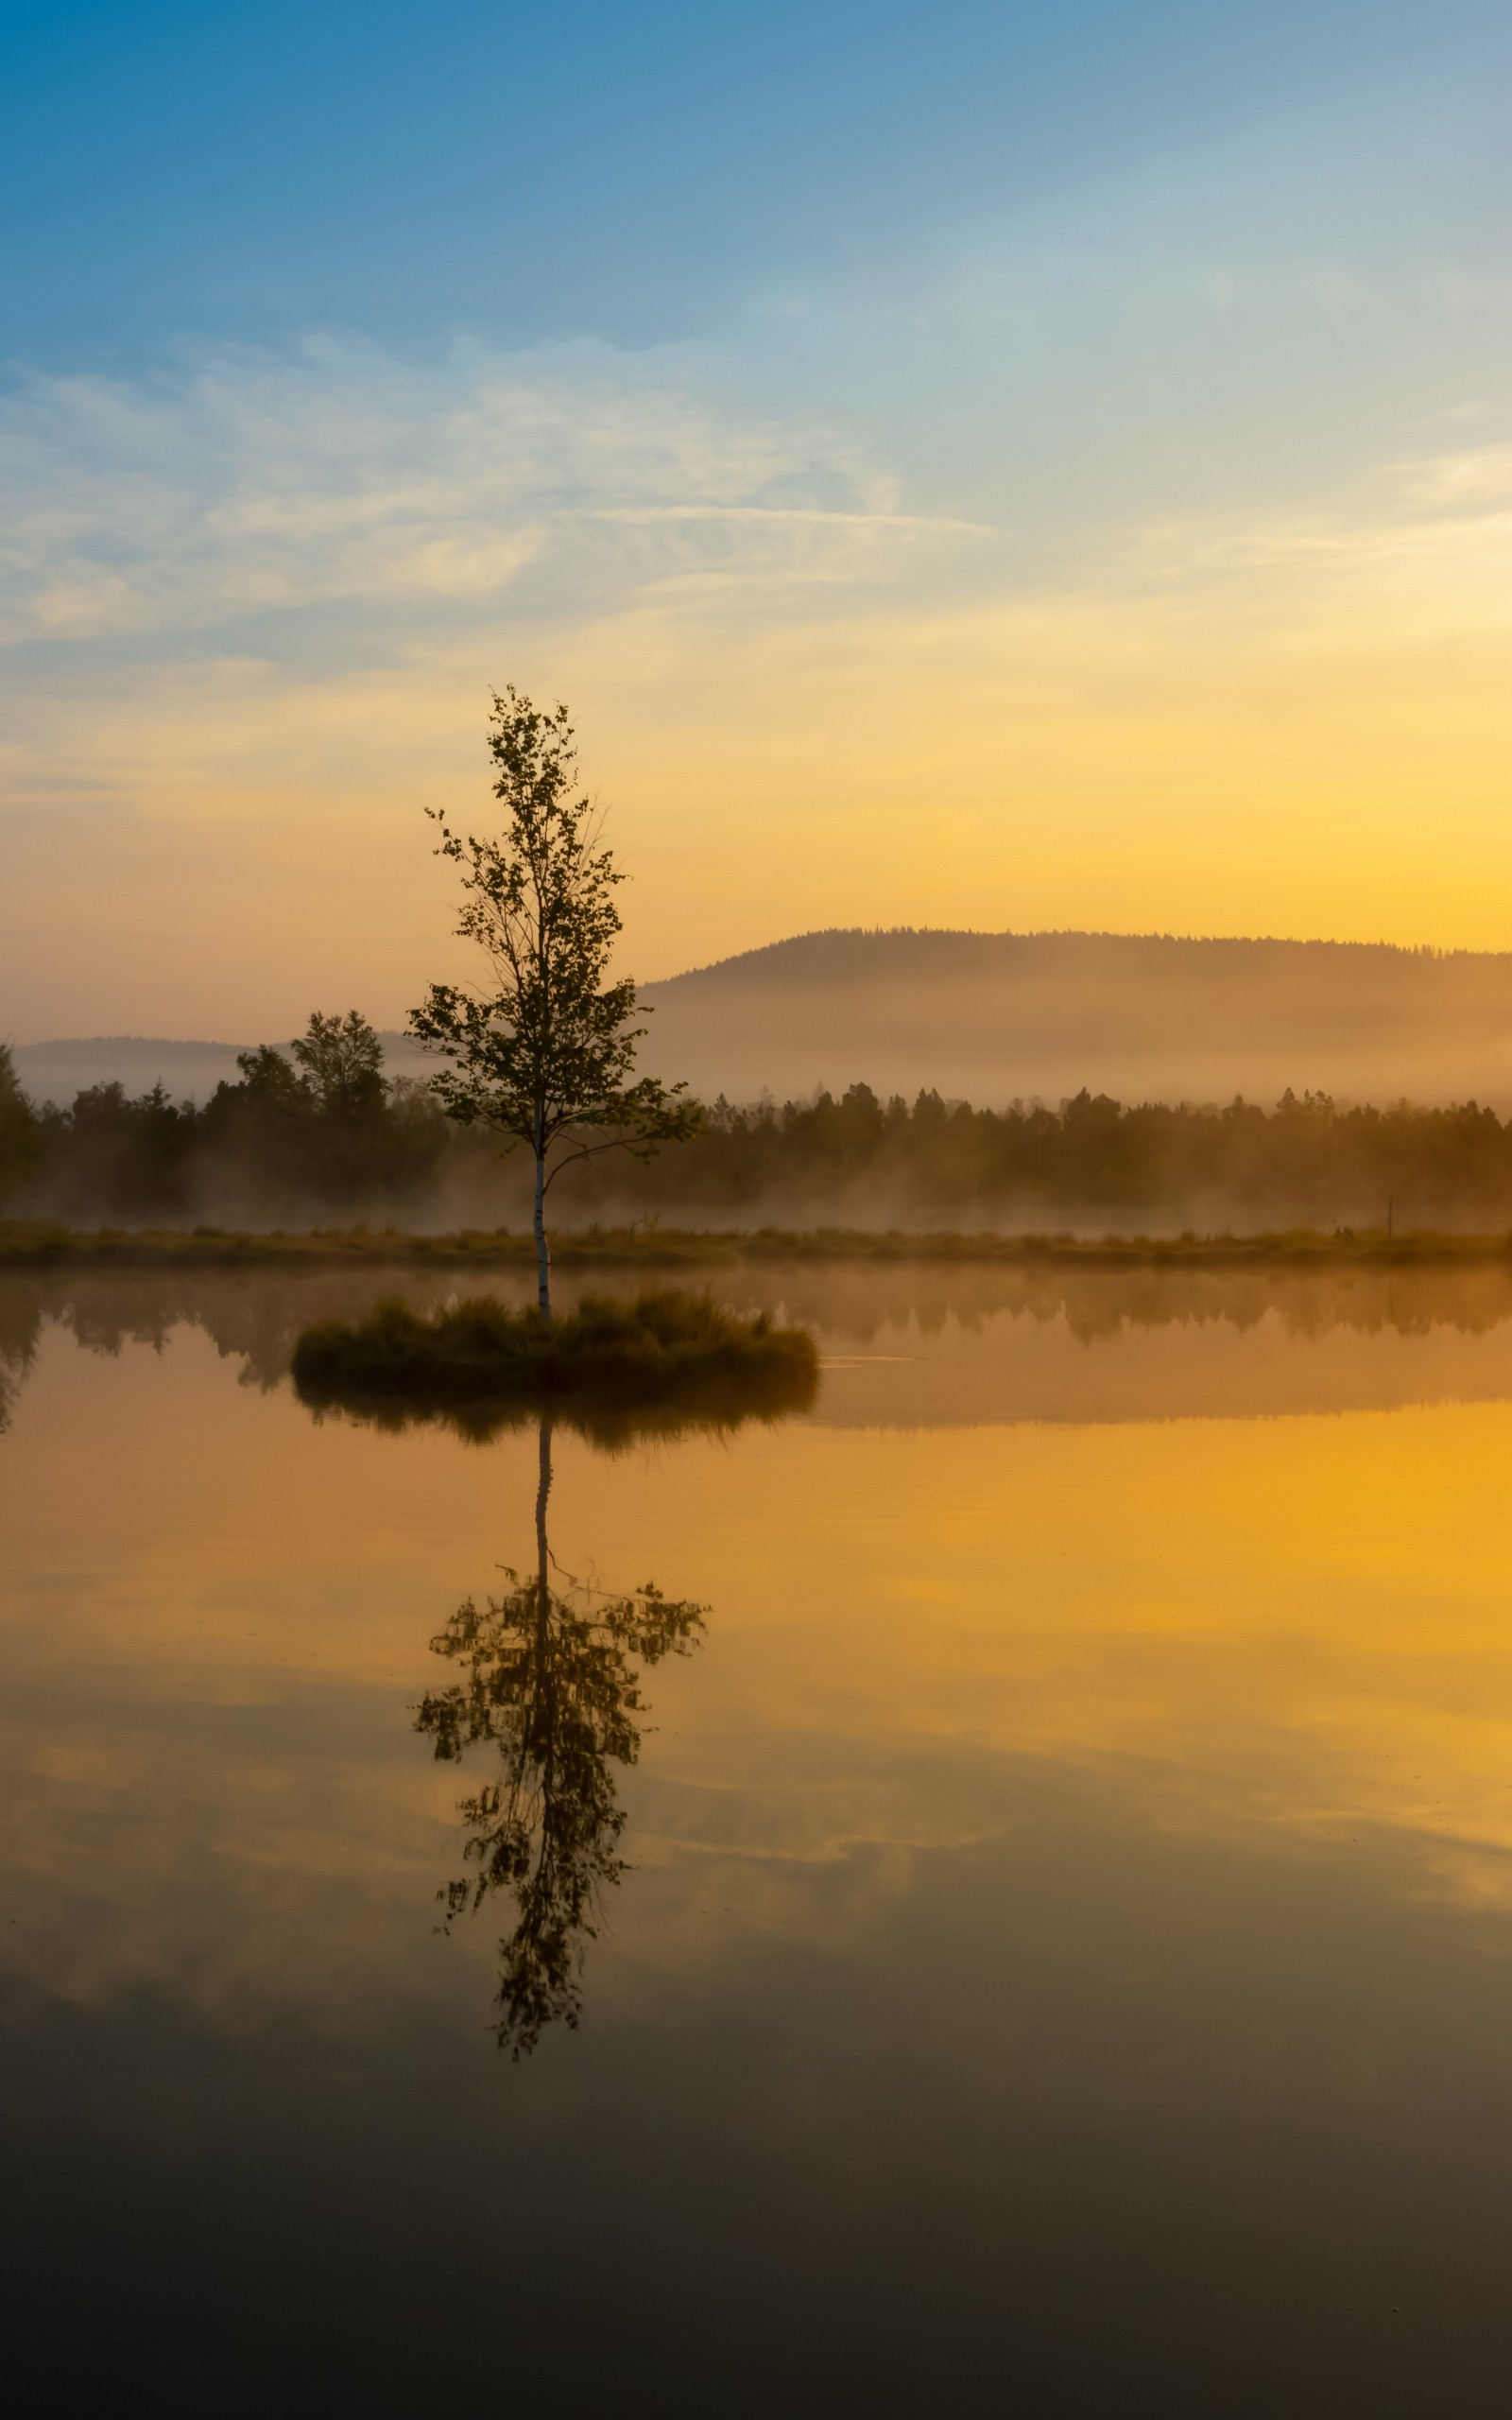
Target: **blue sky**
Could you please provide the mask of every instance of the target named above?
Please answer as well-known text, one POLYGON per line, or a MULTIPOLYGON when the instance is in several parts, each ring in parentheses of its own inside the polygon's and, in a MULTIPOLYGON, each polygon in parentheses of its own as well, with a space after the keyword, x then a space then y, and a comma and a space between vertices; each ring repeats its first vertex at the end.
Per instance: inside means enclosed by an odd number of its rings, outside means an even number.
POLYGON ((402 346, 436 346, 461 327, 509 348, 588 335, 631 348, 710 336, 774 286, 816 277, 886 281, 954 227, 1065 198, 1160 159, 1240 139, 1270 114, 1484 56, 1505 18, 1483 0, 1059 0, 1059 6, 848 5, 532 7, 325 0, 72 6, 52 1, 0 10, 6 54, 0 167, 9 227, 2 297, 8 353, 31 365, 150 367, 186 340, 285 343, 312 325, 347 328, 402 346))
POLYGON ((438 910, 408 873, 420 799, 472 795, 489 681, 567 690, 638 873, 631 942, 647 974, 826 921, 1108 924, 1512 941, 1498 720, 1511 484, 1506 13, 1469 0, 1038 8, 316 6, 1 7, 0 678, 7 700, 0 1028, 282 1026, 328 966, 387 1016, 402 1009, 438 910), (90 979, 58 976, 57 929, 84 917, 90 979), (353 880, 363 906, 336 940, 320 901, 353 880), (235 935, 215 929, 234 872, 235 935))

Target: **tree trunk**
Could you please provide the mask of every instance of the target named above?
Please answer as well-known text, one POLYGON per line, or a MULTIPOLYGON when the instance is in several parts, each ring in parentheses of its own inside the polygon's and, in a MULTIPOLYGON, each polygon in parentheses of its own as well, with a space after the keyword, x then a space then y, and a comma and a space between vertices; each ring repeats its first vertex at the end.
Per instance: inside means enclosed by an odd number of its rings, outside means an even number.
POLYGON ((549 1550, 547 1541, 547 1505, 552 1483, 552 1443, 553 1423, 549 1414, 540 1418, 538 1488, 536 1501, 536 1534, 540 1602, 538 1610, 542 1619, 549 1600, 549 1550))
POLYGON ((545 1153, 538 1148, 536 1157, 533 1221, 536 1245, 538 1279, 538 1309, 546 1325, 552 1324, 552 1308, 550 1289, 550 1258, 545 1223, 544 1202, 545 1185, 545 1153))

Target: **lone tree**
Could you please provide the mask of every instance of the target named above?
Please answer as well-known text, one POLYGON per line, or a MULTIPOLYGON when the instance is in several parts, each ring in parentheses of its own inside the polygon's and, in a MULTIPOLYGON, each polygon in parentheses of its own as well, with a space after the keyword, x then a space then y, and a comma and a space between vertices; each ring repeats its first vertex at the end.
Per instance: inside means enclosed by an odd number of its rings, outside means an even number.
POLYGON ((498 771, 493 789, 508 819, 501 838, 464 836, 450 827, 439 810, 426 809, 442 835, 437 851, 461 866, 464 899, 455 931, 486 952, 490 979, 477 989, 438 983, 409 1017, 410 1032, 453 1063, 432 1080, 446 1114, 465 1125, 485 1124, 533 1152, 539 1309, 551 1320, 550 1265, 544 1205, 549 1189, 566 1167, 616 1148, 646 1159, 662 1144, 696 1132, 700 1114, 680 1083, 669 1090, 652 1078, 632 1080, 636 1045, 645 1028, 631 1024, 638 999, 633 980, 605 980, 621 921, 612 893, 623 877, 601 844, 602 820, 587 798, 574 795, 576 757, 566 706, 543 714, 511 686, 494 698, 488 746, 498 771))

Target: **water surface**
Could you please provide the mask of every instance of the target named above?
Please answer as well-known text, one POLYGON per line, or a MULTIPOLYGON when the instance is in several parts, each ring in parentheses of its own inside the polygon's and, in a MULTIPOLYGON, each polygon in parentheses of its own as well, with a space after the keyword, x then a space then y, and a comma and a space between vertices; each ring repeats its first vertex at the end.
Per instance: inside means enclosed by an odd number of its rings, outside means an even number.
POLYGON ((480 2392, 563 2411, 1167 2410, 1251 2413, 1503 2409, 1512 2382, 1501 2279, 1512 2204, 1512 1285, 1501 1271, 1238 1278, 839 1269, 714 1275, 720 1288, 818 1322, 828 1367, 806 1418, 598 1451, 558 1430, 539 1532, 542 1438, 530 1425, 486 1445, 309 1416, 284 1374, 302 1321, 370 1300, 382 1277, 48 1274, 0 1288, 3 1823, 0 1928, 6 2267, 41 2372, 266 2407, 293 2378, 388 2408, 480 2392), (489 1715, 443 1738, 436 1706, 480 1673, 489 1715), (510 1859, 546 1841, 549 1890, 523 1911, 510 1859), (534 2030, 512 2021, 507 1987, 523 1956, 541 1989, 534 2030), (646 1628, 647 1581, 689 1617, 675 1642, 646 1628), (520 1608, 544 1547, 555 1630, 520 1608))

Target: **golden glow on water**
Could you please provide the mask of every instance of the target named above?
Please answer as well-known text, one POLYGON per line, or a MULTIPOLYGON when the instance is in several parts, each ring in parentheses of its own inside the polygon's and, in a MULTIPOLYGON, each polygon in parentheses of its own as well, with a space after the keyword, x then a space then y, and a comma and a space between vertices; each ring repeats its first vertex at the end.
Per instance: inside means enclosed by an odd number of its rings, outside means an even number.
MULTIPOLYGON (((1116 1788, 1125 1824, 1252 1845, 1270 1838, 1346 1859, 1387 1833, 1400 1850, 1397 1887, 1480 1904, 1505 1900, 1512 1838, 1512 1402, 1476 1400, 1240 1417, 1246 1350, 1262 1394, 1274 1394, 1277 1356, 1317 1357, 1318 1344, 1211 1323, 1083 1344, 1004 1315, 977 1337, 889 1330, 847 1355, 819 1420, 603 1456, 558 1438, 552 1546, 566 1569, 620 1587, 646 1578, 713 1607, 702 1651, 654 1673, 648 1739, 630 1788, 632 1864, 661 1872, 617 1894, 614 1935, 637 1970, 709 1958, 742 1928, 806 1930, 805 1874, 866 1842, 897 1855, 1001 1831, 1005 1775, 1075 1772, 1116 1788), (1005 1385, 1017 1352, 1060 1358, 1055 1420, 982 1421, 974 1409, 991 1368, 1005 1385), (1152 1378, 1211 1392, 1221 1367, 1227 1417, 1129 1418, 1144 1351, 1152 1378), (868 1384, 934 1370, 931 1426, 861 1426, 868 1384), (696 1927, 712 1857, 730 1864, 717 1922, 696 1927), (1063 1394, 1078 1371, 1088 1417, 1076 1422, 1063 1394), (942 1425, 953 1384, 969 1425, 942 1425)), ((427 1643, 457 1602, 529 1558, 534 1436, 474 1450, 435 1431, 391 1436, 308 1416, 286 1391, 253 1392, 198 1333, 180 1329, 161 1355, 134 1345, 111 1360, 50 1334, 3 1443, 8 1866, 19 1924, 11 1955, 85 1997, 147 1973, 201 1998, 343 2003, 402 1956, 426 1974, 434 1892, 454 1857, 456 1774, 429 1762, 406 1712, 435 1679, 427 1643)), ((1329 1385, 1381 1391, 1389 1356, 1474 1397, 1496 1380, 1506 1340, 1486 1333, 1332 1334, 1329 1385)))
POLYGON ((918 1732, 1075 1761, 1125 1759, 1154 1818, 1203 1825, 1255 1819, 1320 1827, 1386 1822, 1423 1834, 1436 1858, 1452 1847, 1456 1878, 1475 1850, 1477 1886, 1496 1888, 1499 1856, 1512 1841, 1512 1525, 1502 1480, 1512 1445, 1512 1411, 1497 1406, 1283 1420, 835 1436, 771 1478, 785 1506, 782 1536, 758 1577, 730 1578, 722 1611, 750 1659, 751 1696, 766 1719, 799 1726, 816 1703, 827 1726, 894 1738, 918 1732), (762 1599, 784 1583, 801 1661, 753 1654, 745 1626, 768 1629, 762 1599))

